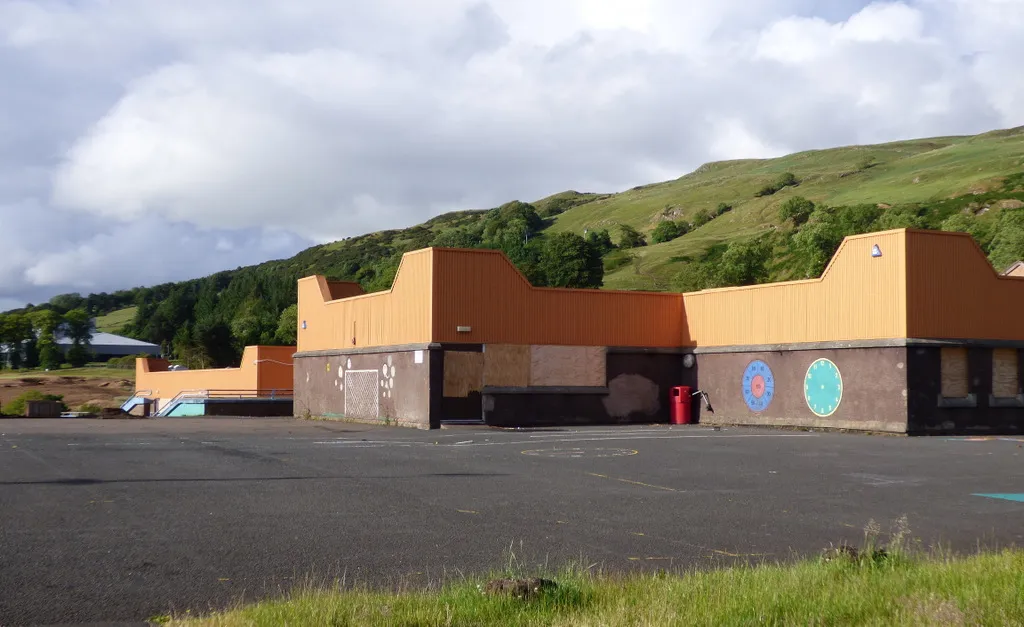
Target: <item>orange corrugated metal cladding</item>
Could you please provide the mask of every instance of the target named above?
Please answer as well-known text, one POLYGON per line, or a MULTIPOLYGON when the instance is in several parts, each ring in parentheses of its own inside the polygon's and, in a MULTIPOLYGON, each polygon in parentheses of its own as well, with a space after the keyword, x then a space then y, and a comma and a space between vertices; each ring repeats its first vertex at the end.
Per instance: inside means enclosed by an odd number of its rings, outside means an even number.
POLYGON ((300 279, 298 286, 298 352, 345 349, 431 342, 433 264, 435 249, 426 249, 404 254, 391 290, 335 300, 330 283, 321 275, 300 279))
POLYGON ((711 290, 684 295, 690 339, 698 346, 736 346, 906 337, 906 239, 902 230, 846 238, 820 279, 711 290))
POLYGON ((1024 278, 998 276, 969 235, 913 230, 897 230, 847 237, 820 279, 711 290, 687 294, 536 288, 500 252, 482 250, 426 249, 405 254, 391 291, 337 299, 340 290, 319 276, 299 280, 299 352, 437 342, 496 344, 657 347, 716 347, 912 338, 1024 339, 1024 326, 1019 322, 1024 306, 1024 278))
POLYGON ((969 339, 1024 340, 1024 277, 998 275, 976 242, 968 234, 921 231, 907 231, 909 260, 907 271, 908 311, 908 335, 915 338, 934 339, 969 339))
POLYGON ((534 288, 500 251, 438 249, 435 256, 433 341, 440 342, 656 347, 678 347, 685 331, 681 294, 534 288))

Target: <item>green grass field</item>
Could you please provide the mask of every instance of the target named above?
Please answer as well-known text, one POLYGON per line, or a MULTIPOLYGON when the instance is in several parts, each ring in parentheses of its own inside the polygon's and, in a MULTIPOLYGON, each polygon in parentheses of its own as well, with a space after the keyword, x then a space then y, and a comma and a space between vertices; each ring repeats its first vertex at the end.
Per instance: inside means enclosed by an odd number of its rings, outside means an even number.
POLYGON ((929 202, 983 191, 998 185, 1006 175, 1024 170, 1024 127, 974 136, 924 139, 871 146, 846 147, 798 153, 775 159, 730 161, 709 164, 675 180, 603 196, 575 206, 557 216, 551 230, 581 233, 586 229, 609 229, 617 241, 619 224, 627 224, 648 234, 662 218, 690 221, 701 208, 712 212, 720 202, 730 204, 733 209, 690 233, 672 241, 636 249, 637 261, 605 275, 605 287, 615 289, 663 289, 678 266, 671 257, 698 254, 712 244, 754 236, 778 225, 779 204, 796 195, 830 205, 929 202), (755 198, 756 191, 788 171, 802 182, 770 196, 755 198))
POLYGON ((55 370, 45 371, 41 369, 21 370, 0 370, 0 380, 15 380, 25 378, 39 378, 44 379, 62 377, 80 377, 94 379, 134 380, 136 372, 132 369, 118 369, 108 367, 104 364, 95 364, 77 368, 63 368, 55 370))
POLYGON ((380 592, 363 589, 331 590, 306 588, 283 600, 263 602, 207 617, 177 617, 170 623, 183 626, 300 625, 389 625, 450 626, 560 625, 565 626, 712 625, 1024 625, 1024 551, 1006 551, 961 558, 943 557, 911 558, 898 553, 882 559, 805 561, 792 565, 744 566, 679 574, 607 575, 580 568, 566 570, 553 577, 559 586, 530 600, 485 595, 480 588, 487 579, 469 579, 431 591, 380 592))
POLYGON ((118 310, 96 318, 96 329, 101 332, 119 334, 125 326, 133 320, 136 313, 137 307, 132 306, 124 309, 118 310))

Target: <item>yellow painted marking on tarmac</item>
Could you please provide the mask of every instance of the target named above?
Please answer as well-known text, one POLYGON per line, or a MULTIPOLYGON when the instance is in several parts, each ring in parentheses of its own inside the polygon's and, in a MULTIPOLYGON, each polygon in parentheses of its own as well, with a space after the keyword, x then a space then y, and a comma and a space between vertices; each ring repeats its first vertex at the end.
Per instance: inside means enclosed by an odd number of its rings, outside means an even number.
POLYGON ((222 582, 226 582, 231 580, 228 578, 218 578, 218 581, 222 582))
POLYGON ((677 492, 677 490, 673 488, 662 486, 654 485, 636 481, 620 478, 610 477, 606 475, 595 473, 588 473, 585 473, 591 476, 622 482, 645 487, 673 492, 677 492))
POLYGON ((628 557, 628 560, 631 561, 641 561, 641 558, 639 557, 628 557))
POLYGON ((556 523, 559 524, 568 524, 568 521, 556 520, 556 523))
POLYGON ((645 534, 644 533, 636 532, 629 532, 633 535, 638 536, 645 536, 645 534))
POLYGON ((673 559, 672 557, 646 557, 645 560, 650 561, 669 561, 673 559))
POLYGON ((469 514, 473 514, 475 515, 479 513, 479 512, 471 510, 468 510, 458 509, 455 511, 462 513, 469 514))

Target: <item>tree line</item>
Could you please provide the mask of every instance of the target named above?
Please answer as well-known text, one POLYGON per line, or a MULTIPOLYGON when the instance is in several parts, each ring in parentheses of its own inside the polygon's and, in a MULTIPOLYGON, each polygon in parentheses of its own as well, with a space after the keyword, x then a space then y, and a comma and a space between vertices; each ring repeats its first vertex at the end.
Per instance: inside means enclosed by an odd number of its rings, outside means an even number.
MULTIPOLYGON (((51 339, 59 329, 72 337, 92 317, 134 305, 138 309, 123 334, 161 346, 163 352, 193 368, 235 366, 246 344, 295 344, 297 322, 296 281, 302 277, 320 273, 334 280, 358 281, 368 293, 390 288, 403 253, 429 246, 502 250, 534 286, 600 288, 607 272, 631 261, 634 248, 670 241, 704 225, 731 210, 731 203, 699 211, 688 221, 661 220, 649 234, 621 224, 616 242, 606 229, 586 231, 584 235, 549 230, 553 218, 563 206, 538 208, 528 203, 514 201, 490 210, 453 212, 408 229, 382 231, 308 249, 291 258, 222 272, 200 279, 100 294, 62 294, 39 306, 29 306, 0 317, 0 345, 21 347, 10 354, 12 362, 25 367, 60 362, 51 339)), ((697 255, 672 258, 678 265, 670 284, 672 290, 685 291, 819 276, 845 236, 900 227, 929 228, 970 232, 999 270, 1024 256, 1024 208, 1007 207, 986 214, 986 208, 1013 198, 1024 200, 1024 175, 1008 176, 1002 189, 924 204, 829 206, 796 196, 778 205, 778 223, 758 237, 714 245, 697 255)), ((88 341, 82 333, 81 349, 73 346, 68 358, 79 362, 88 352, 88 341)), ((800 185, 795 177, 785 174, 771 185, 779 190, 800 185)), ((565 198, 563 204, 586 202, 589 196, 577 195, 565 198)))
POLYGON ((65 362, 75 367, 85 365, 92 357, 90 347, 92 336, 91 318, 86 310, 77 307, 62 314, 52 309, 41 309, 29 312, 20 312, 0 314, 0 345, 3 349, 0 359, 0 366, 14 369, 42 367, 48 369, 57 369, 65 362), (72 340, 66 354, 58 347, 57 340, 60 336, 72 340))

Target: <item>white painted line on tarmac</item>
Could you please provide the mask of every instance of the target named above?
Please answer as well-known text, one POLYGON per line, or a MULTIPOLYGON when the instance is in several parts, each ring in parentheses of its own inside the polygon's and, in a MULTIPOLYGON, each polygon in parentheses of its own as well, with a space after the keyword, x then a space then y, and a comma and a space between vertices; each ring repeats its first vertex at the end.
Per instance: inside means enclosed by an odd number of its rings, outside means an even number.
POLYGON ((557 433, 550 433, 532 434, 528 436, 531 438, 550 438, 565 437, 571 435, 593 435, 597 436, 604 435, 656 435, 654 434, 669 435, 673 433, 669 430, 651 429, 644 429, 642 430, 596 430, 592 431, 588 430, 577 430, 565 431, 557 433))
MULTIPOLYGON (((621 437, 603 437, 581 438, 568 437, 557 439, 545 439, 544 442, 588 442, 611 441, 650 440, 697 439, 759 438, 796 438, 817 437, 817 434, 737 434, 734 435, 629 435, 621 437)), ((537 443, 537 440, 513 440, 497 442, 478 443, 462 446, 466 447, 537 443)))

